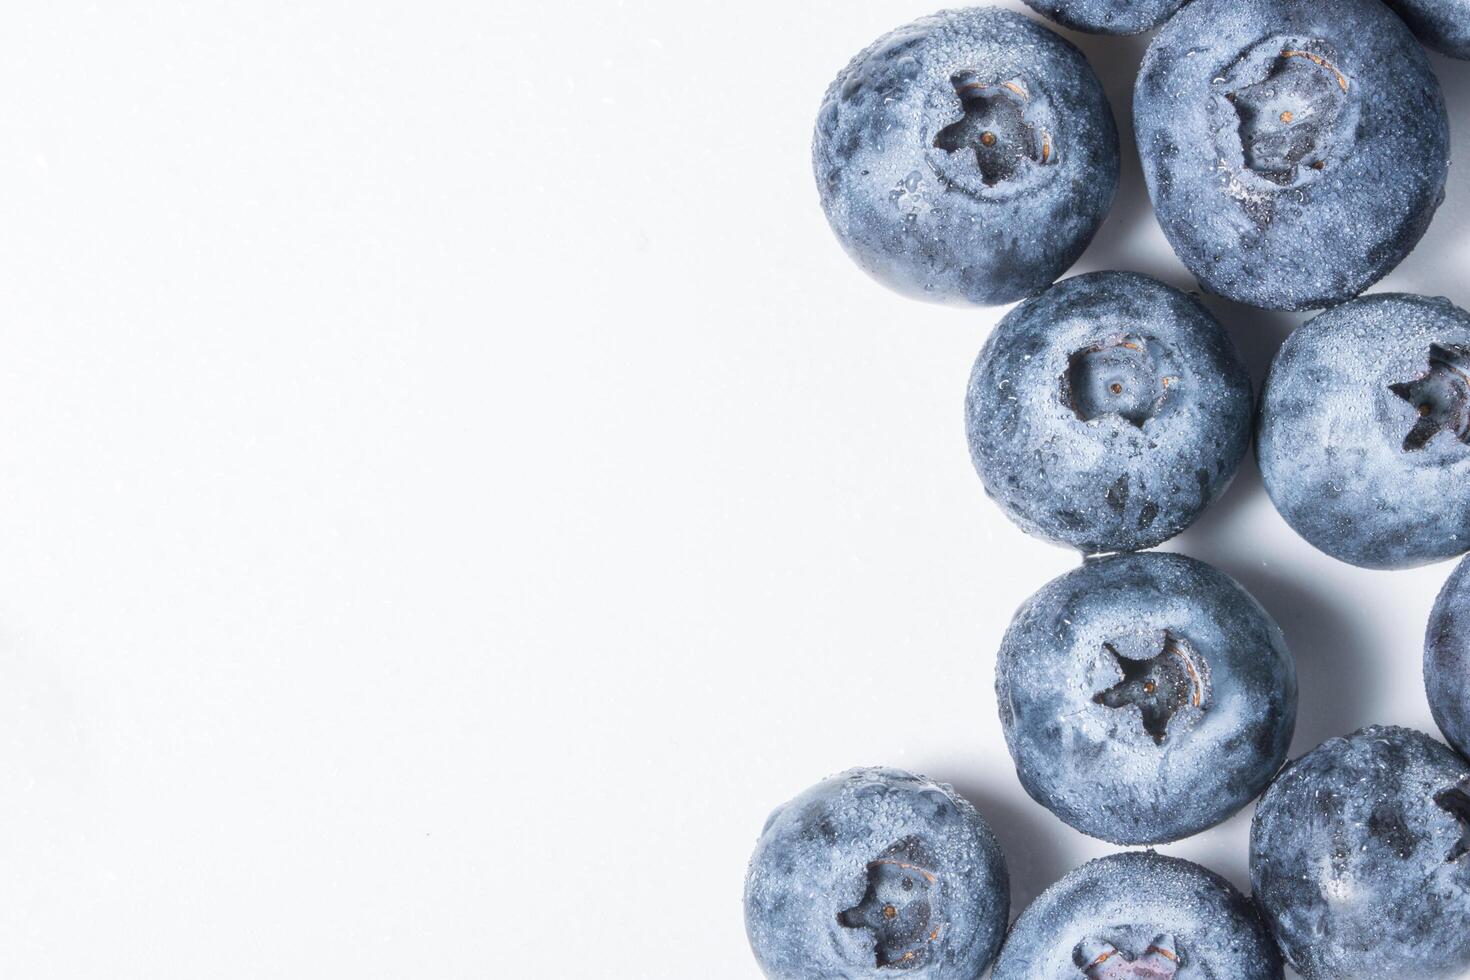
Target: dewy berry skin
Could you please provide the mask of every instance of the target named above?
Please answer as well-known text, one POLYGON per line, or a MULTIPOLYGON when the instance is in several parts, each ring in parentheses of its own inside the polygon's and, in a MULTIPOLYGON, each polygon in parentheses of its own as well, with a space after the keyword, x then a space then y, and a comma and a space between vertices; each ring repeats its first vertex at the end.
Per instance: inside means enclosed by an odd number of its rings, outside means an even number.
POLYGON ((1139 154, 1158 219, 1175 252, 1207 291, 1248 305, 1281 310, 1315 309, 1351 299, 1386 275, 1415 247, 1444 197, 1449 151, 1448 121, 1442 91, 1422 48, 1398 17, 1376 0, 1194 0, 1162 28, 1148 49, 1135 87, 1134 116, 1139 154))
POLYGON ((1039 293, 1068 269, 1083 252, 1110 208, 1118 181, 1119 153, 1115 123, 1103 90, 1085 58, 1073 45, 1035 21, 1008 10, 975 8, 937 13, 891 32, 857 55, 829 87, 817 121, 812 162, 822 206, 838 239, 861 268, 892 288, 922 298, 992 305, 1009 303, 1039 293))

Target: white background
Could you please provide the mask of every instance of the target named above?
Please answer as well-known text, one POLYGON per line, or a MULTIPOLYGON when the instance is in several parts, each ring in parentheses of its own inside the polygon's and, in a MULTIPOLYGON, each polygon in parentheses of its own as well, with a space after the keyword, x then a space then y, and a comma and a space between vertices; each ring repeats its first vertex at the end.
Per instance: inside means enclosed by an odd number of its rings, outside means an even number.
MULTIPOLYGON (((0 44, 0 975, 21 978, 487 977, 754 978, 739 904, 745 862, 768 810, 828 774, 859 764, 891 763, 953 782, 981 808, 1003 839, 1017 909, 1072 866, 1111 849, 1070 831, 1023 795, 1002 742, 992 692, 992 654, 1015 606, 1077 558, 1020 534, 984 499, 964 444, 961 406, 969 366, 1000 311, 932 307, 895 297, 857 272, 826 229, 809 172, 810 127, 826 83, 855 51, 934 0, 371 3, 31 3, 8 8, 0 44)), ((1419 679, 1422 625, 1449 564, 1405 573, 1360 572, 1314 553, 1276 517, 1249 461, 1224 501, 1171 545, 1238 577, 1279 618, 1297 658, 1303 696, 1294 754, 1372 721, 1432 727, 1419 679)), ((1102 74, 1126 141, 1118 205, 1077 270, 1132 268, 1192 288, 1152 220, 1129 135, 1131 79, 1147 39, 1076 38, 1102 74)), ((1416 254, 1381 288, 1440 293, 1470 305, 1470 177, 1455 169, 1448 201, 1416 254)), ((1259 378, 1293 318, 1212 302, 1259 378)), ((1245 886, 1248 815, 1166 851, 1201 861, 1245 886)), ((1456 158, 1470 160, 1470 67, 1435 56, 1456 125, 1456 158)))

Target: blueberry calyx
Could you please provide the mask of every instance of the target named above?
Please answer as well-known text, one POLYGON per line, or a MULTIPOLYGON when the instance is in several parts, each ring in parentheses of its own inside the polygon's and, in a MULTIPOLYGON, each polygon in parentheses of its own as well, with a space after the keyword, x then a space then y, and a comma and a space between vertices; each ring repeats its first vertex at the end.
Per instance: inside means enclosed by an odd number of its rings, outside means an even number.
POLYGON ((915 838, 908 838, 889 847, 882 856, 867 865, 867 888, 860 903, 837 914, 839 924, 846 928, 870 930, 875 940, 875 965, 880 968, 908 969, 922 964, 928 956, 928 945, 941 937, 942 923, 935 922, 935 903, 939 895, 939 878, 925 866, 923 844, 915 838))
POLYGON ((1169 630, 1164 630, 1161 651, 1148 657, 1131 657, 1119 651, 1117 642, 1103 642, 1103 648, 1113 659, 1123 678, 1111 687, 1094 695, 1093 702, 1112 709, 1134 706, 1139 707, 1144 730, 1159 746, 1165 742, 1169 725, 1174 716, 1187 706, 1204 709, 1208 696, 1208 667, 1204 660, 1185 639, 1169 630))
POLYGON ((1256 46, 1226 75, 1215 81, 1225 86, 1224 104, 1218 115, 1217 141, 1228 157, 1237 159, 1252 189, 1266 192, 1304 186, 1325 170, 1339 132, 1345 131, 1348 121, 1352 83, 1338 67, 1333 49, 1324 41, 1274 36, 1256 46))
POLYGON ((1107 339, 1075 352, 1069 357, 1067 370, 1061 379, 1061 397, 1081 421, 1090 422, 1106 415, 1116 415, 1139 429, 1161 412, 1171 392, 1180 381, 1180 373, 1170 352, 1155 339, 1130 334, 1107 339))
POLYGON ((1055 155, 1051 134, 1045 127, 1035 125, 1028 117, 1029 93, 1022 79, 1014 79, 995 85, 984 84, 971 71, 954 75, 952 82, 963 112, 962 117, 939 131, 933 145, 949 154, 973 153, 986 188, 1014 178, 1027 164, 1048 165, 1055 155))
POLYGON ((947 186, 986 201, 999 201, 1034 192, 1038 180, 1054 174, 1062 158, 1055 133, 1057 118, 1051 103, 1030 80, 1019 76, 998 79, 975 70, 963 70, 949 77, 952 90, 935 109, 940 126, 931 140, 930 166, 947 186))
POLYGON ((1446 863, 1456 863, 1470 853, 1470 778, 1462 780, 1455 786, 1442 791, 1435 796, 1435 804, 1450 814, 1460 823, 1462 834, 1447 856, 1446 863))
POLYGON ((1310 52, 1287 50, 1266 78, 1226 97, 1236 106, 1247 167, 1269 180, 1284 185, 1294 181, 1301 163, 1321 171, 1326 164, 1316 154, 1340 108, 1339 103, 1348 91, 1348 80, 1327 60, 1310 52))
POLYGON ((1470 444, 1470 350, 1463 346, 1431 344, 1428 356, 1429 371, 1415 380, 1389 385, 1389 391, 1416 409, 1419 418, 1403 441, 1403 451, 1408 452, 1422 451, 1440 431, 1448 431, 1462 443, 1470 444))
POLYGON ((1174 937, 1170 935, 1159 935, 1140 955, 1132 957, 1109 942, 1095 939, 1086 940, 1078 945, 1073 956, 1083 975, 1091 980, 1173 980, 1183 962, 1174 937))

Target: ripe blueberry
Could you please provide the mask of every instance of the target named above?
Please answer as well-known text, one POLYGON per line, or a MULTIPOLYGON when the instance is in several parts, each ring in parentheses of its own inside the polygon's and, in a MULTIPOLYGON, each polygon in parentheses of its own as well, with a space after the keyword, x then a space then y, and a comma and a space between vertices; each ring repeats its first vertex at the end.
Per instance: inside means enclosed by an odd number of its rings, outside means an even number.
POLYGON ((1470 315, 1445 300, 1399 294, 1374 294, 1327 311, 1295 331, 1279 349, 1263 389, 1256 452, 1267 492, 1286 521, 1315 547, 1343 561, 1370 568, 1400 568, 1446 559, 1470 550, 1470 315))
POLYGON ((817 121, 813 157, 821 202, 834 232, 861 267, 896 290, 928 298, 1003 305, 1039 292, 1061 275, 1082 253, 1109 209, 1118 181, 1119 160, 1116 128, 1104 92, 1084 57, 1068 42, 1033 21, 1009 11, 985 8, 941 12, 893 31, 861 52, 839 75, 828 90, 817 121))
POLYGON ((1030 795, 1075 829, 1117 844, 1153 844, 1177 840, 1218 824, 1242 808, 1264 788, 1284 761, 1295 723, 1297 696, 1295 668, 1279 628, 1249 594, 1223 573, 1188 557, 1154 552, 1095 559, 1049 583, 1023 605, 1007 630, 997 659, 996 688, 1002 726, 1022 783, 1030 795))
POLYGON ((1470 558, 1457 566, 1436 599, 1426 632, 1424 659, 1425 686, 1434 719, 1448 742, 1463 755, 1470 757, 1470 558))
POLYGON ((1021 914, 1008 936, 993 974, 993 980, 1189 980, 1193 978, 1229 978, 1233 980, 1279 980, 1283 975, 1282 960, 1254 904, 1223 879, 1197 864, 1148 851, 1115 854, 1080 866, 1048 889, 1021 914))
POLYGON ((1183 530, 1224 491, 1248 445, 1251 422, 1251 387, 1248 374, 1228 336, 1211 315, 1187 295, 1139 274, 1112 272, 1072 277, 1011 312, 990 335, 971 374, 966 407, 970 455, 988 493, 1025 532, 1089 553, 1139 550, 1154 546, 1183 530))
POLYGON ((1416 246, 1443 198, 1450 149, 1444 97, 1422 49, 1401 21, 1376 0, 1195 0, 1167 23, 1149 47, 1135 90, 1134 118, 1143 170, 1160 223, 1175 250, 1206 290, 1257 307, 1296 310, 1329 306, 1355 296, 1390 272, 1416 246))
POLYGON ((1470 966, 1470 769, 1446 747, 1419 732, 1393 727, 1369 727, 1345 738, 1331 739, 1289 766, 1259 802, 1251 828, 1251 882, 1288 962, 1308 980, 1380 980, 1391 977, 1436 978, 1460 977, 1470 966))
POLYGON ((974 980, 989 966, 1002 941, 1009 910, 1008 877, 1000 847, 982 816, 949 786, 893 769, 855 769, 818 784, 774 812, 768 820, 749 865, 744 899, 748 937, 765 976, 787 980, 885 978, 901 973, 932 980, 974 980))

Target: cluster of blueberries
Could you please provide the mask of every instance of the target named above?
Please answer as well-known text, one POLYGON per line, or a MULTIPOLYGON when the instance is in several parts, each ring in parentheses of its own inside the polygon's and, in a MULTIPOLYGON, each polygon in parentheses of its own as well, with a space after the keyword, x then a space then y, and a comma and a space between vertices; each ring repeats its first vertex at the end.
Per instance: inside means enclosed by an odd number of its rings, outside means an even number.
POLYGON ((766 976, 790 980, 916 977, 931 980, 1025 980, 1280 980, 1287 962, 1308 980, 1453 977, 1470 968, 1470 558, 1461 563, 1438 598, 1426 634, 1424 669, 1431 711, 1452 749, 1418 731, 1370 726, 1287 763, 1299 694, 1293 660, 1276 623, 1238 583, 1201 561, 1147 550, 1179 533, 1224 491, 1253 438, 1268 494, 1289 524, 1322 552, 1366 568, 1405 568, 1470 552, 1470 315, 1445 300, 1396 294, 1355 298, 1396 266, 1419 241, 1444 196, 1450 138, 1442 91, 1418 42, 1470 59, 1470 0, 1025 0, 1069 28, 1121 35, 1164 25, 1148 49, 1135 90, 1136 135, 1149 192, 1169 242, 1206 291, 1262 309, 1328 309, 1285 341, 1255 406, 1248 374, 1223 327, 1193 298, 1145 276, 1112 271, 1055 282, 1081 254, 1109 209, 1119 175, 1118 134, 1102 88, 1078 49, 1033 20, 994 8, 942 12, 891 32, 860 53, 831 85, 817 121, 813 160, 823 206, 838 237, 862 268, 900 291, 990 305, 1024 300, 989 336, 971 377, 965 411, 972 457, 989 495, 1026 532, 1084 553, 1084 565, 1041 588, 1017 613, 998 651, 996 691, 1007 744, 1027 793, 1074 829, 1121 846, 1168 844, 1216 825, 1253 802, 1249 897, 1201 866, 1148 851, 1118 853, 1074 870, 1036 899, 1009 928, 1007 865, 984 818, 949 786, 894 769, 856 769, 820 783, 771 814, 751 860, 744 894, 748 938, 766 976))

